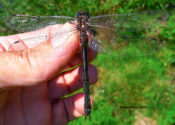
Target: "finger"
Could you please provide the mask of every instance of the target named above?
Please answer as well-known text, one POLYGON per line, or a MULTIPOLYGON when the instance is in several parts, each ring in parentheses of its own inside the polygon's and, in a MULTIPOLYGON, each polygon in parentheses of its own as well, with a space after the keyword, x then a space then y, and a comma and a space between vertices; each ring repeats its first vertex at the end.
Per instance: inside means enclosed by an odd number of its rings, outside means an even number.
MULTIPOLYGON (((77 54, 73 59, 70 64, 70 66, 74 67, 73 66, 83 63, 82 62, 82 53, 81 52, 77 54)), ((97 54, 98 54, 97 51, 94 50, 89 47, 87 51, 87 60, 90 61, 96 58, 97 54)), ((89 33, 88 32, 89 41, 91 41, 92 35, 89 33)))
MULTIPOLYGON (((61 70, 67 65, 77 52, 79 49, 79 36, 77 32, 73 32, 75 33, 70 35, 65 33, 61 38, 59 37, 54 38, 54 37, 49 38, 46 42, 35 48, 24 51, 20 51, 16 52, 14 51, 10 52, 6 52, 0 53, 0 70, 1 68, 0 77, 0 87, 5 87, 22 86, 35 85, 46 81, 54 77, 55 74, 61 70)), ((63 30, 68 27, 73 27, 72 25, 67 23, 59 30, 63 30)), ((50 35, 52 35, 52 30, 49 31, 50 35)))
MULTIPOLYGON (((81 53, 77 53, 73 58, 69 64, 62 70, 65 71, 66 71, 80 64, 82 64, 82 57, 81 53)), ((95 51, 90 48, 88 48, 87 53, 88 57, 87 57, 89 62, 90 61, 91 61, 96 58, 97 54, 97 51, 95 51)))
MULTIPOLYGON (((21 50, 35 47, 39 44, 43 42, 43 39, 38 39, 36 40, 32 38, 39 38, 41 35, 48 34, 48 31, 52 29, 54 31, 60 29, 64 26, 62 24, 58 24, 56 25, 48 26, 45 28, 35 31, 24 33, 13 35, 2 37, 0 37, 0 51, 7 51, 8 49, 13 50, 21 50), (10 48, 9 48, 12 43, 16 42, 18 41, 22 41, 19 43, 14 45, 10 48)), ((80 64, 82 61, 81 53, 77 53, 75 57, 72 60, 68 66, 69 67, 71 67, 80 64)), ((88 48, 88 60, 90 61, 94 59, 97 55, 97 51, 95 51, 90 48, 88 48)))
MULTIPOLYGON (((77 68, 71 71, 65 73, 57 77, 48 83, 48 96, 50 100, 58 99, 59 98, 75 91, 83 87, 83 76, 82 67, 77 67, 77 68)), ((89 64, 88 67, 89 80, 89 84, 93 84, 97 82, 98 77, 98 73, 96 68, 93 66, 89 64)))
MULTIPOLYGON (((82 63, 82 57, 81 53, 76 54, 75 56, 70 63, 70 66, 74 66, 82 63)), ((88 48, 87 54, 88 58, 87 56, 88 60, 89 61, 90 61, 96 58, 97 54, 97 51, 95 51, 90 48, 88 48)))
POLYGON ((27 125, 25 124, 34 125, 42 125, 49 124, 51 119, 51 106, 49 102, 48 101, 46 94, 47 89, 46 88, 46 84, 44 84, 40 85, 27 87, 17 87, 14 89, 12 89, 8 90, 8 96, 7 98, 5 107, 2 108, 5 109, 3 113, 4 117, 4 122, 2 122, 6 125, 27 125), (12 116, 14 117, 9 117, 12 116))
MULTIPOLYGON (((76 94, 76 95, 66 98, 53 104, 52 113, 53 111, 53 125, 59 125, 57 124, 65 125, 70 121, 71 121, 75 119, 84 115, 84 95, 82 94, 76 94)), ((92 104, 92 99, 91 101, 91 106, 92 104)))

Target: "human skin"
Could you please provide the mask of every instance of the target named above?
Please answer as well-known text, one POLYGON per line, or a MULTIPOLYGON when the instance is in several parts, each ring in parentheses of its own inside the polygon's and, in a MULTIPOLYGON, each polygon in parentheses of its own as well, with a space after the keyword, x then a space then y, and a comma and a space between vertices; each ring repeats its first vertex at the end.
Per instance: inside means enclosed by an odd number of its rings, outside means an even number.
MULTIPOLYGON (((63 97, 66 95, 76 91, 81 88, 83 84, 82 77, 82 70, 81 66, 78 67, 66 72, 59 74, 62 70, 70 68, 82 63, 80 45, 79 40, 79 36, 77 32, 68 35, 64 41, 58 37, 53 39, 51 36, 48 40, 43 42, 39 45, 30 49, 25 48, 21 51, 14 51, 20 49, 17 47, 12 47, 10 51, 6 51, 11 42, 17 41, 26 37, 30 36, 34 36, 39 33, 40 34, 45 33, 49 34, 48 36, 52 35, 53 31, 58 30, 63 30, 67 27, 75 27, 71 24, 68 23, 63 25, 57 25, 48 27, 42 30, 37 31, 28 33, 14 35, 10 36, 0 37, 0 78, 0 125, 64 125, 73 120, 79 117, 84 115, 84 94, 80 93, 67 97, 63 97), (58 44, 54 42, 60 42, 58 44)), ((97 82, 97 71, 95 67, 89 64, 89 83, 93 84, 97 82)), ((88 48, 88 61, 92 60, 96 57, 97 53, 88 48)), ((30 44, 26 46, 30 48, 30 44)), ((30 42, 32 42, 32 38, 30 42)))

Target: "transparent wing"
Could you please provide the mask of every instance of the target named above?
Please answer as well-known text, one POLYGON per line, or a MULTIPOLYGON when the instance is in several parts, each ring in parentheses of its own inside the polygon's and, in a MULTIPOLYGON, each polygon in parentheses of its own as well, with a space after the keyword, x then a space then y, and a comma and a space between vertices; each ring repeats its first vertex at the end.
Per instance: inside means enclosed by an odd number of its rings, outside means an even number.
MULTIPOLYGON (((168 19, 168 14, 163 12, 157 11, 153 12, 147 12, 128 14, 122 14, 106 15, 98 16, 94 17, 89 20, 89 24, 92 28, 96 30, 97 34, 97 35, 92 38, 92 42, 88 44, 92 49, 96 50, 97 49, 100 51, 106 52, 111 51, 127 51, 126 47, 127 48, 134 49, 135 52, 137 48, 138 48, 144 52, 144 55, 149 55, 156 52, 159 48, 162 48, 163 44, 158 41, 157 36, 158 26, 161 25, 165 24, 168 19)), ((140 53, 139 49, 135 54, 136 55, 140 54, 140 53)))
POLYGON ((22 50, 30 48, 33 48, 37 46, 43 42, 47 41, 51 42, 49 41, 54 41, 55 39, 55 42, 50 44, 60 44, 56 42, 61 42, 61 40, 65 40, 68 36, 69 35, 70 35, 76 32, 77 31, 76 27, 72 28, 66 28, 68 29, 58 31, 54 31, 50 34, 41 34, 33 36, 28 37, 30 36, 24 38, 17 41, 12 42, 9 46, 8 48, 9 52, 11 50, 22 50))
POLYGON ((22 32, 26 32, 40 29, 47 26, 57 24, 63 24, 69 21, 74 21, 75 19, 75 18, 64 16, 36 16, 20 15, 11 15, 13 16, 6 17, 5 20, 7 26, 12 29, 22 32))
POLYGON ((114 30, 117 28, 120 28, 121 26, 125 26, 126 24, 131 25, 131 24, 134 25, 142 24, 143 25, 147 25, 147 26, 152 22, 154 21, 155 18, 159 18, 160 20, 167 19, 167 13, 160 11, 147 11, 145 12, 125 14, 117 14, 107 15, 103 15, 97 16, 90 18, 89 23, 91 26, 101 28, 115 29, 114 30), (145 22, 146 20, 149 21, 147 20, 152 21, 148 23, 149 22, 145 22))

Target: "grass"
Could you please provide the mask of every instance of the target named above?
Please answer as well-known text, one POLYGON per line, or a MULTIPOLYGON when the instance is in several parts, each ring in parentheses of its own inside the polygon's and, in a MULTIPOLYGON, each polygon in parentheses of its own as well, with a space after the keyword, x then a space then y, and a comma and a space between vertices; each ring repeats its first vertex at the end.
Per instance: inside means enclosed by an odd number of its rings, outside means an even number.
MULTIPOLYGON (((98 67, 99 75, 99 80, 97 84, 91 87, 91 94, 94 101, 91 116, 93 121, 84 121, 84 117, 75 120, 69 123, 69 125, 128 125, 135 124, 143 119, 147 118, 147 121, 151 120, 160 125, 173 125, 175 122, 175 101, 174 97, 175 89, 175 48, 174 44, 175 38, 174 31, 175 27, 174 23, 175 19, 173 15, 165 27, 162 27, 155 31, 156 36, 162 43, 166 42, 166 44, 152 55, 143 56, 148 52, 152 52, 153 47, 144 45, 145 49, 139 48, 134 44, 131 45, 118 51, 112 51, 106 54, 99 54, 97 58, 91 63, 98 67), (140 56, 134 56, 137 52, 140 56)), ((41 0, 35 1, 25 0, 22 2, 18 0, 14 2, 10 2, 3 0, 1 2, 0 11, 1 15, 17 14, 40 15, 66 15, 73 16, 81 8, 90 12, 91 15, 96 15, 112 13, 123 13, 137 11, 167 9, 169 5, 173 4, 173 0, 156 1, 148 0, 139 1, 137 0, 128 1, 120 0, 117 1, 113 0, 102 1, 83 0, 79 1, 63 0, 58 1, 56 0, 41 0)), ((0 26, 1 35, 6 35, 14 33, 4 26, 4 23, 1 19, 0 26)))

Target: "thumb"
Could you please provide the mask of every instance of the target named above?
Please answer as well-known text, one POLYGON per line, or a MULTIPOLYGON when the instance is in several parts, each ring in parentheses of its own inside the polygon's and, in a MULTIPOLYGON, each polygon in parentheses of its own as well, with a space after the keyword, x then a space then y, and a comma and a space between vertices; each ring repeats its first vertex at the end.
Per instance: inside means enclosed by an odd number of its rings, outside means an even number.
POLYGON ((7 87, 22 86, 35 85, 48 80, 55 76, 55 74, 59 72, 61 70, 67 65, 77 52, 79 49, 79 38, 78 33, 74 31, 75 32, 69 33, 71 32, 65 32, 63 33, 62 31, 66 31, 64 30, 69 28, 68 27, 72 28, 74 26, 71 24, 67 23, 64 25, 59 29, 54 29, 54 27, 50 28, 48 32, 48 40, 44 42, 43 42, 38 46, 37 47, 21 51, 14 51, 4 52, 0 53, 0 70, 1 68, 0 77, 0 88, 7 87), (61 31, 62 35, 58 35, 60 34, 61 31))

